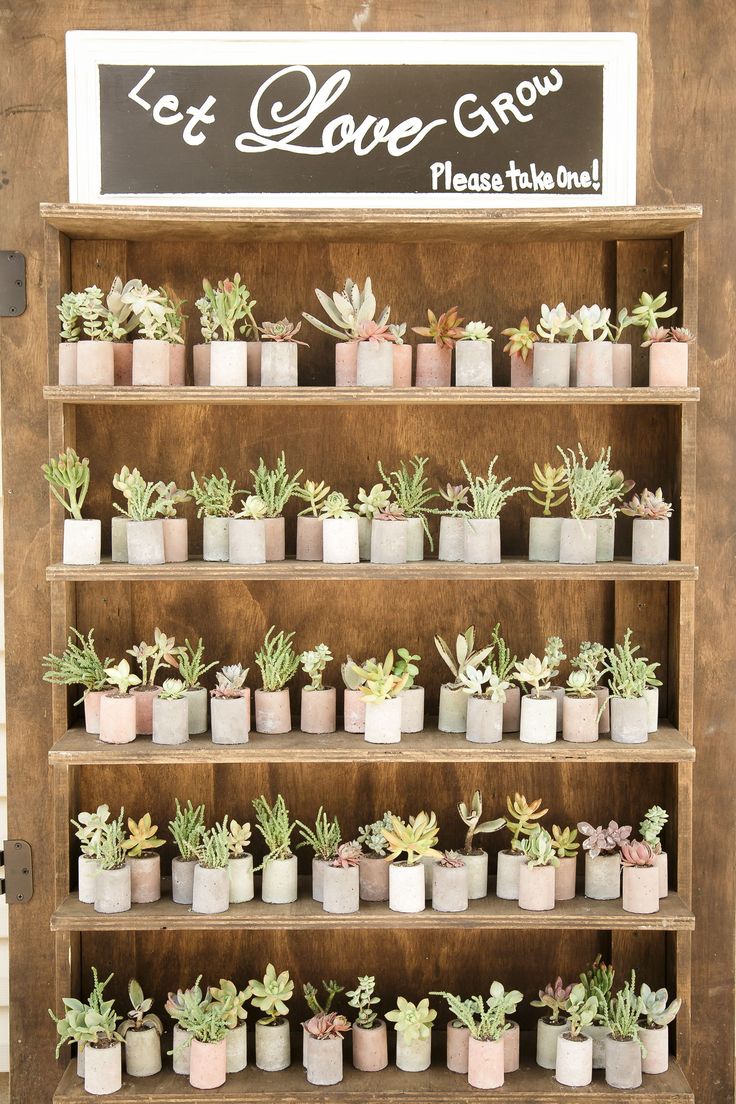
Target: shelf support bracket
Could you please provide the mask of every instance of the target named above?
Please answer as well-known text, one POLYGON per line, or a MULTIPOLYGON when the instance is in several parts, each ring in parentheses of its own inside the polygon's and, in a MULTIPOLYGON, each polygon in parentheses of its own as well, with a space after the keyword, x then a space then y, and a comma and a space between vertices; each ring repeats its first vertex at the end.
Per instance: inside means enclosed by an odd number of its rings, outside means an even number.
POLYGON ((7 905, 24 904, 32 899, 34 890, 33 881, 32 853, 30 844, 22 839, 4 840, 2 851, 0 851, 0 864, 3 868, 3 874, 0 878, 0 894, 5 895, 7 905))

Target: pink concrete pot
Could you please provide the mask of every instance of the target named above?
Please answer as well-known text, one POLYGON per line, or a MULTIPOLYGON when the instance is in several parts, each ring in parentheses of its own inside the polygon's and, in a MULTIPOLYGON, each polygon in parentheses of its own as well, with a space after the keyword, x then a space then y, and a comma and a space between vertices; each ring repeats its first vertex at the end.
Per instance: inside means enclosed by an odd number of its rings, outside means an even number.
POLYGON ((577 345, 576 364, 576 387, 613 387, 613 345, 608 341, 583 341, 577 345))
POLYGON ((129 857, 128 862, 130 867, 131 887, 131 900, 133 904, 139 904, 152 903, 159 900, 161 896, 160 854, 156 853, 135 857, 129 857))
POLYGON ((184 344, 176 343, 169 344, 169 383, 171 386, 184 387, 186 380, 186 348, 184 344))
POLYGON ((332 687, 327 687, 320 690, 313 690, 308 687, 303 687, 301 693, 301 718, 300 727, 302 732, 314 734, 321 734, 334 733, 336 729, 336 690, 332 687))
POLYGON ((516 686, 512 686, 506 692, 506 700, 503 706, 503 732, 518 732, 520 725, 521 696, 520 687, 516 686))
POLYGON ((504 1064, 504 1073, 516 1072, 519 1068, 520 1062, 520 1027, 518 1023, 514 1021, 509 1021, 509 1025, 503 1036, 504 1064))
POLYGON ((190 1045, 191 1050, 189 1079, 192 1087, 203 1090, 219 1088, 226 1082, 226 1038, 214 1043, 206 1043, 193 1038, 190 1045))
POLYGON ((683 342, 655 342, 649 348, 649 387, 686 387, 688 382, 688 344, 683 342))
POLYGON ((134 688, 129 692, 135 704, 136 730, 137 735, 152 735, 153 727, 153 701, 160 693, 162 689, 158 686, 140 688, 134 688))
POLYGON ((336 344, 335 353, 335 387, 357 387, 357 365, 358 343, 354 341, 340 341, 336 344))
POLYGON ((383 857, 364 853, 361 857, 359 868, 359 885, 360 899, 366 901, 387 901, 389 897, 389 865, 383 857))
POLYGON ((170 381, 170 344, 162 340, 137 339, 133 340, 132 380, 133 386, 168 386, 170 381))
POLYGON ((457 1020, 448 1022, 446 1037, 447 1068, 452 1072, 463 1074, 468 1074, 469 1048, 469 1042, 470 1034, 468 1029, 457 1020))
POLYGON ((100 708, 100 740, 107 743, 116 744, 132 742, 136 737, 136 703, 131 694, 121 695, 116 692, 103 693, 100 708))
POLYGON ((599 707, 598 698, 594 695, 586 698, 576 697, 565 694, 563 701, 563 721, 562 734, 563 740, 570 742, 585 743, 597 741, 599 736, 598 723, 598 713, 599 707))
POLYGON ((273 518, 264 518, 265 534, 265 552, 266 562, 279 562, 285 560, 285 519, 281 516, 273 518))
POLYGON ((290 700, 288 688, 277 691, 271 692, 260 689, 255 690, 255 704, 256 732, 270 734, 283 734, 291 731, 291 723, 290 700))
POLYGON ((393 347, 393 388, 409 389, 412 385, 412 346, 407 344, 395 344, 393 347))
POLYGON ((259 387, 262 383, 261 376, 262 346, 259 341, 249 341, 246 342, 247 352, 247 385, 250 387, 259 387))
POLYGON ((519 871, 519 907, 528 911, 549 911, 555 908, 555 866, 532 866, 523 861, 519 871))
POLYGON ((417 345, 416 364, 416 387, 449 387, 451 383, 452 357, 452 349, 441 347, 433 342, 425 342, 417 345))
POLYGON ((533 385, 533 367, 534 349, 531 349, 528 353, 526 360, 518 353, 514 353, 510 355, 510 383, 511 387, 522 388, 531 388, 533 385))
POLYGON ((85 729, 88 734, 100 734, 100 722, 101 702, 104 692, 88 690, 84 696, 84 707, 85 729))
POLYGON ((377 1072, 387 1067, 388 1063, 387 1028, 384 1020, 377 1019, 371 1028, 365 1028, 353 1023, 352 1033, 352 1059, 354 1068, 364 1072, 377 1072))
POLYGON ((200 387, 210 385, 210 351, 211 347, 210 343, 201 343, 193 345, 193 374, 194 386, 200 387))
POLYGON ((78 342, 61 342, 58 347, 58 384, 61 386, 74 386, 77 382, 77 354, 78 342))
POLYGON ((496 1040, 481 1040, 471 1036, 469 1040, 468 1055, 468 1084, 474 1088, 487 1089, 500 1088, 504 1083, 504 1041, 503 1037, 496 1040))
POLYGON ((365 733, 366 700, 359 690, 351 690, 346 687, 343 694, 344 726, 345 732, 358 733, 365 733))
POLYGON ((632 386, 632 347, 628 344, 621 344, 613 343, 613 386, 617 388, 627 388, 632 386))
POLYGON ((179 563, 188 561, 188 522, 186 518, 163 518, 164 559, 168 563, 179 563))
POLYGON ((555 868, 555 902, 575 899, 576 891, 576 880, 577 856, 559 857, 559 865, 555 868))
POLYGON ((298 516, 297 521, 296 552, 296 559, 303 561, 322 561, 323 553, 323 537, 322 533, 323 519, 318 517, 308 516, 298 516))
POLYGON ((114 358, 113 343, 109 341, 91 340, 77 342, 77 377, 76 381, 78 386, 114 386, 114 358))
POLYGON ((623 881, 622 904, 624 911, 640 914, 651 914, 659 911, 659 870, 656 865, 645 867, 636 867, 623 865, 623 881))

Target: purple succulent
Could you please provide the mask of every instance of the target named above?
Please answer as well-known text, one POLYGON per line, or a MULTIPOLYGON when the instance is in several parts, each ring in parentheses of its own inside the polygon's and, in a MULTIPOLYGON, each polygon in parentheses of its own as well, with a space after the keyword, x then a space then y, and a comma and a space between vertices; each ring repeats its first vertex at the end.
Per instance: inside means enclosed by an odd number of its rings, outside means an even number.
POLYGON ((626 841, 630 835, 632 830, 631 826, 619 826, 617 822, 612 820, 606 828, 599 826, 594 828, 589 822, 579 822, 577 826, 581 834, 586 837, 583 843, 583 850, 588 851, 591 857, 596 857, 602 853, 612 853, 626 841))

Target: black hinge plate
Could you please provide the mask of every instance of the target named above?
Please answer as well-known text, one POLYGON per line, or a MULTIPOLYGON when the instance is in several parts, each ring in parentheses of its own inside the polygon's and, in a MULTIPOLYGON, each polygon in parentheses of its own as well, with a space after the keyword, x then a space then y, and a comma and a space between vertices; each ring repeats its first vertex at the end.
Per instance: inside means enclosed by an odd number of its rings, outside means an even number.
POLYGON ((4 875, 0 880, 0 893, 5 895, 7 904, 26 903, 31 900, 33 893, 33 881, 32 854, 30 844, 23 840, 4 840, 3 850, 0 854, 0 860, 4 868, 4 875))
POLYGON ((26 308, 26 271, 25 256, 17 250, 10 251, 0 251, 0 317, 16 317, 22 315, 26 308))

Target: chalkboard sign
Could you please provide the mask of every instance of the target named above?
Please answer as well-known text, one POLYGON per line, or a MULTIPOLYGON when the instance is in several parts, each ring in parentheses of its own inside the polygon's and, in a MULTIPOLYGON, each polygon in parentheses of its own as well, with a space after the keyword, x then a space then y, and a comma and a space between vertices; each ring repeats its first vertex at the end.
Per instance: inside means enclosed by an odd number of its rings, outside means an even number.
POLYGON ((628 204, 635 202, 636 90, 636 36, 627 34, 512 35, 498 34, 267 34, 75 32, 67 34, 70 154, 70 200, 79 202, 312 207, 512 207, 628 204))

